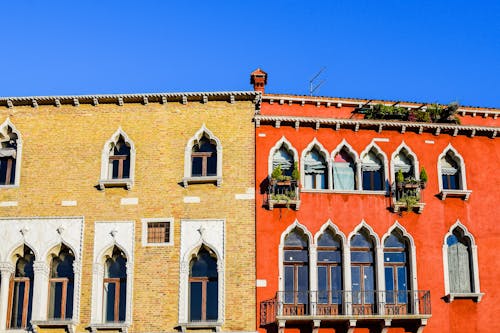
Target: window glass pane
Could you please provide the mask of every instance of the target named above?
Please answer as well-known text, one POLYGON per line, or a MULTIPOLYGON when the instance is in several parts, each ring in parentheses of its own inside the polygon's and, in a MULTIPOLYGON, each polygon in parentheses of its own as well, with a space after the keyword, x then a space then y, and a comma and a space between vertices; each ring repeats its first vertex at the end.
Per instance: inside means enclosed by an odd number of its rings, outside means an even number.
POLYGON ((355 304, 359 304, 361 300, 359 291, 361 290, 361 278, 360 280, 361 267, 359 266, 351 266, 351 272, 352 290, 353 294, 352 296, 354 305, 355 304))
POLYGON ((393 267, 391 266, 387 267, 386 265, 385 270, 385 287, 387 292, 386 295, 386 303, 394 303, 394 284, 393 267))
POLYGON ((298 230, 295 229, 285 237, 285 246, 294 246, 307 247, 308 245, 307 241, 305 238, 298 230))
POLYGON ((26 283, 22 281, 14 282, 13 299, 12 305, 11 324, 11 328, 23 328, 22 316, 23 312, 25 292, 27 292, 26 283))
POLYGON ((49 314, 49 318, 52 319, 60 319, 62 314, 61 311, 61 303, 63 295, 62 296, 63 287, 63 283, 61 282, 52 282, 50 285, 50 297, 49 314))
POLYGON ((318 254, 318 262, 335 262, 337 263, 341 261, 341 255, 340 251, 319 251, 318 254))
POLYGON ((202 158, 200 157, 193 157, 192 160, 192 172, 191 176, 194 177, 198 177, 202 176, 202 158))
POLYGON ((211 157, 208 158, 207 163, 207 176, 216 176, 217 174, 217 154, 214 152, 211 157))
POLYGON ((323 266, 319 266, 318 269, 318 302, 323 304, 328 303, 328 289, 327 282, 328 284, 327 277, 327 267, 323 266))
POLYGON ((362 174, 362 186, 363 190, 373 190, 371 182, 371 172, 369 171, 363 171, 362 174))
POLYGON ((200 321, 202 318, 202 283, 200 282, 191 282, 190 285, 190 321, 200 321))
POLYGON ((287 262, 308 262, 308 251, 306 250, 285 250, 284 253, 284 261, 287 262))
POLYGON ((374 171, 372 172, 373 178, 373 186, 372 190, 379 191, 383 190, 383 181, 382 172, 380 171, 374 171))
POLYGON ((115 310, 114 312, 115 305, 115 301, 117 296, 116 291, 116 284, 114 283, 104 283, 105 303, 105 312, 106 310, 105 320, 108 322, 114 322, 115 320, 115 310))
POLYGON ((397 267, 397 281, 398 285, 397 288, 400 292, 398 294, 398 303, 407 303, 407 292, 406 294, 407 286, 407 271, 405 266, 401 266, 397 267))
POLYGON ((217 269, 217 263, 215 259, 208 253, 206 249, 202 248, 200 251, 196 259, 191 262, 191 277, 210 277, 215 278, 218 276, 217 269))
POLYGON ((65 316, 66 319, 72 319, 73 309, 73 304, 74 288, 74 284, 73 280, 70 280, 67 285, 66 305, 66 309, 65 316))
POLYGON ((457 174, 453 175, 449 175, 449 188, 452 189, 459 189, 458 179, 457 174))
POLYGON ((334 178, 333 180, 334 184, 334 188, 340 190, 355 190, 355 168, 354 164, 349 156, 345 152, 342 157, 342 151, 341 154, 337 154, 333 166, 333 172, 334 178))
POLYGON ((369 263, 373 262, 373 252, 369 251, 351 251, 351 262, 356 263, 369 263))
POLYGON ((325 246, 332 247, 340 247, 340 241, 334 237, 334 235, 328 230, 321 235, 318 240, 318 246, 323 247, 327 247, 325 246))
POLYGON ((357 234, 353 236, 350 243, 351 243, 351 247, 364 247, 373 248, 372 243, 365 235, 361 233, 357 233, 357 234))
POLYGON ((342 288, 342 271, 341 266, 330 266, 331 292, 332 296, 331 303, 334 304, 341 304, 342 302, 342 292, 341 294, 342 288))
POLYGON ((285 292, 284 299, 285 303, 293 303, 294 301, 294 297, 293 292, 295 287, 294 280, 295 279, 294 272, 294 266, 285 266, 285 292))
POLYGON ((218 316, 218 282, 216 281, 209 281, 207 284, 206 308, 206 319, 209 320, 217 320, 218 316))
POLYGON ((392 234, 385 240, 384 245, 385 247, 396 248, 406 248, 405 242, 394 234, 392 234))
POLYGON ((120 296, 119 303, 119 313, 118 320, 121 321, 125 321, 126 309, 126 279, 121 279, 120 284, 120 293, 119 298, 120 296))
POLYGON ((308 302, 309 279, 309 273, 308 266, 298 266, 298 286, 297 286, 299 293, 298 298, 298 302, 301 304, 307 304, 308 302))
POLYGON ((404 252, 384 252, 384 258, 385 262, 406 262, 406 253, 404 252))
POLYGON ((373 304, 374 302, 374 295, 373 291, 375 290, 374 279, 374 274, 373 267, 371 266, 364 266, 363 268, 364 274, 363 279, 364 277, 364 291, 369 291, 365 293, 365 303, 369 304, 373 304))

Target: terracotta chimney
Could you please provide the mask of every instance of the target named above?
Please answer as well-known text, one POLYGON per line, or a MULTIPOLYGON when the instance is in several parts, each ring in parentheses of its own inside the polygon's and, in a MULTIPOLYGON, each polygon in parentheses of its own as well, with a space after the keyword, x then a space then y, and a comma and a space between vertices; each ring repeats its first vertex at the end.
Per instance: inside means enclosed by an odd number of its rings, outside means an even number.
POLYGON ((254 85, 254 91, 259 91, 264 94, 265 88, 266 83, 267 85, 267 73, 262 70, 259 68, 257 69, 251 73, 251 79, 250 83, 254 85))

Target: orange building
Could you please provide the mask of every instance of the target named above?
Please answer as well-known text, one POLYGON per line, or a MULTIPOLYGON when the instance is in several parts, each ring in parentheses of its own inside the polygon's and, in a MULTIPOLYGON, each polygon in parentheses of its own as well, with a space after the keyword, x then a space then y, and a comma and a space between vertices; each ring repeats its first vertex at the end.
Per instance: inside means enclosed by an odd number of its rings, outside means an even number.
POLYGON ((267 74, 260 69, 251 74, 251 82, 256 90, 263 93, 259 112, 256 116, 256 220, 257 325, 260 332, 300 333, 313 332, 500 332, 500 321, 494 319, 500 308, 496 301, 500 294, 497 282, 500 270, 494 249, 500 241, 495 188, 500 186, 499 178, 496 174, 500 152, 497 138, 499 109, 435 105, 425 103, 265 94, 267 74))

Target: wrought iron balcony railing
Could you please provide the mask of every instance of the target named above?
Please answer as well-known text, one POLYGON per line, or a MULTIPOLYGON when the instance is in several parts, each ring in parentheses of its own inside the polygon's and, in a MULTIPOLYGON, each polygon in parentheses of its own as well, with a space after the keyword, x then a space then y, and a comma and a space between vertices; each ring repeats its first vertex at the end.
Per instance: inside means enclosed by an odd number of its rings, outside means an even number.
POLYGON ((393 211, 397 213, 404 209, 408 211, 412 211, 415 209, 417 213, 421 213, 425 205, 423 201, 423 191, 421 191, 421 182, 417 181, 404 181, 402 182, 396 182, 391 185, 391 191, 392 205, 393 211))
POLYGON ((270 179, 268 188, 266 192, 265 203, 271 211, 274 207, 282 207, 293 208, 296 210, 298 210, 300 206, 299 187, 296 180, 283 180, 279 181, 274 179, 270 179))
POLYGON ((277 292, 276 297, 262 302, 260 306, 260 321, 262 326, 275 323, 278 317, 293 317, 297 319, 308 317, 335 318, 363 316, 398 316, 398 318, 412 317, 420 315, 427 316, 431 314, 430 292, 421 290, 369 291, 336 291, 329 290, 325 291, 311 291, 277 292))

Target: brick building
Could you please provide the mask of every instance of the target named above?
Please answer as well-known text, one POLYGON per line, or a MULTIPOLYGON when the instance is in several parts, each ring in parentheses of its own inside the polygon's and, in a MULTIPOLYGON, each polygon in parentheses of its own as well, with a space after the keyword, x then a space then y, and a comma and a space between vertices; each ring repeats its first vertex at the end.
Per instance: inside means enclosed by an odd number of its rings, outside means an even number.
POLYGON ((252 121, 259 94, 254 92, 217 92, 213 93, 191 93, 83 96, 19 97, 0 99, 0 260, 0 331, 21 330, 32 327, 39 332, 127 331, 132 332, 160 332, 182 330, 255 331, 255 280, 254 125, 252 121))
POLYGON ((250 75, 254 89, 263 93, 260 112, 256 117, 256 168, 257 284, 258 328, 260 332, 440 332, 499 332, 500 322, 494 319, 500 308, 496 301, 499 296, 498 279, 500 272, 496 250, 500 241, 496 188, 500 185, 496 172, 500 155, 500 147, 497 140, 499 109, 434 105, 425 103, 265 94, 267 74, 260 69, 250 75))

